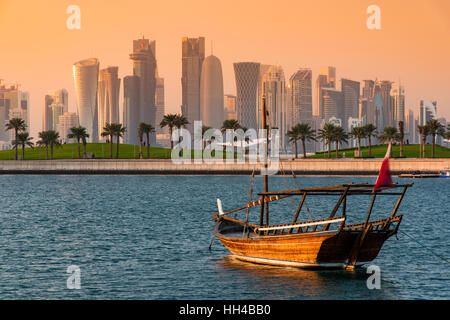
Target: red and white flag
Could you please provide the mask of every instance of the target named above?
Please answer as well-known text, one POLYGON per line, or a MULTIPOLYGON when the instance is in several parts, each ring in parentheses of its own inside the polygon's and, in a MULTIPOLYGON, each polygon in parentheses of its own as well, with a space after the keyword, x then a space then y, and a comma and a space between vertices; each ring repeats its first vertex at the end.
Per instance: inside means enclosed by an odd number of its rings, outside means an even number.
POLYGON ((390 141, 388 147, 388 148, 385 156, 380 169, 379 175, 376 182, 374 187, 373 192, 377 191, 379 188, 383 187, 387 187, 392 185, 392 180, 390 171, 389 166, 389 159, 392 147, 390 141))

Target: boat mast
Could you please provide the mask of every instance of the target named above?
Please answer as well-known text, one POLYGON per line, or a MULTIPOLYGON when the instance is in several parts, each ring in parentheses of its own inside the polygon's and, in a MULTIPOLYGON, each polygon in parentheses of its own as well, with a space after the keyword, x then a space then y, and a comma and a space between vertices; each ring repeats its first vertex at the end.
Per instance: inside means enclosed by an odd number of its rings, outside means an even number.
MULTIPOLYGON (((266 115, 267 115, 266 111, 265 96, 263 96, 262 99, 262 126, 266 133, 266 140, 264 146, 264 188, 265 192, 268 192, 268 177, 267 173, 268 165, 267 157, 268 151, 268 140, 269 142, 268 135, 269 135, 268 128, 266 121, 266 115)), ((269 225, 269 203, 265 201, 266 211, 265 209, 266 217, 266 225, 269 225)), ((264 206, 264 201, 263 204, 264 206)))

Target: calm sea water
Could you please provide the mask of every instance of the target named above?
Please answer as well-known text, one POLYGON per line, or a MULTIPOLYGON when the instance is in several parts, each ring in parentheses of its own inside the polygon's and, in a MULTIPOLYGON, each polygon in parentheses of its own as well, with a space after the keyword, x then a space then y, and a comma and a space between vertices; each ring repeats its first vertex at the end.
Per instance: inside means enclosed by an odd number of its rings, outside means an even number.
MULTIPOLYGON (((212 249, 208 250, 214 224, 209 213, 216 210, 216 198, 221 198, 225 211, 242 205, 248 200, 249 177, 240 176, 0 176, 1 189, 0 232, 0 299, 450 299, 450 265, 441 260, 429 251, 448 259, 450 230, 449 217, 450 179, 432 179, 414 180, 415 185, 409 189, 399 211, 404 216, 397 239, 393 236, 386 242, 374 264, 381 268, 381 290, 369 290, 365 282, 370 275, 363 269, 354 272, 342 271, 308 271, 291 268, 269 267, 235 261, 217 239, 213 242, 212 249), (77 265, 81 271, 81 290, 67 289, 67 267, 77 265), (416 240, 430 249, 425 249, 416 240)), ((375 177, 299 177, 297 183, 303 187, 337 184, 347 182, 374 182, 375 177)), ((336 198, 316 198, 306 202, 314 219, 328 215, 336 198)), ((271 222, 276 223, 284 217, 292 218, 292 212, 297 203, 286 199, 271 207, 271 222)), ((369 199, 358 198, 348 202, 348 213, 356 222, 366 215, 369 199)), ((394 203, 384 198, 374 208, 374 219, 388 216, 394 203)), ((276 177, 270 179, 271 190, 295 187, 291 179, 276 177)), ((258 220, 258 209, 250 212, 251 219, 258 220)), ((260 185, 261 179, 257 177, 256 184, 260 185)), ((303 212, 303 219, 310 218, 303 212)), ((403 183, 413 180, 398 180, 403 183)))

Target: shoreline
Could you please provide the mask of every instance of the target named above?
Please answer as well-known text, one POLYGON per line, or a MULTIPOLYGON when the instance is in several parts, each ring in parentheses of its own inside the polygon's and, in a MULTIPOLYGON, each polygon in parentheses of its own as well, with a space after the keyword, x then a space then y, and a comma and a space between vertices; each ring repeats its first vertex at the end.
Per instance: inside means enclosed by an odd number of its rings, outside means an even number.
MULTIPOLYGON (((153 159, 149 160, 145 159, 60 159, 56 160, 4 160, 0 161, 0 174, 22 174, 85 175, 93 174, 110 175, 250 175, 254 169, 256 174, 260 173, 261 164, 239 163, 190 163, 186 164, 174 163, 170 159, 166 160, 153 159)), ((383 159, 299 159, 295 160, 279 160, 278 175, 291 175, 293 171, 297 175, 350 175, 359 176, 378 175, 379 170, 383 159)), ((425 159, 390 159, 390 170, 393 175, 418 172, 425 173, 437 173, 450 168, 450 158, 427 158, 425 159)))

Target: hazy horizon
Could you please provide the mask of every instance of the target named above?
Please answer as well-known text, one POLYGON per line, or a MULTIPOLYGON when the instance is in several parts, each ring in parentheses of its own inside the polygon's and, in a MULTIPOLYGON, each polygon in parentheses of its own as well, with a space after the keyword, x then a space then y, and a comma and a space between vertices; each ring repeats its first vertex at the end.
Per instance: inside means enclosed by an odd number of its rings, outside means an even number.
MULTIPOLYGON (((21 83, 21 89, 30 93, 30 107, 31 135, 36 137, 42 127, 42 108, 44 95, 48 90, 66 88, 69 92, 69 111, 76 111, 72 70, 73 62, 96 56, 100 61, 100 67, 119 66, 119 78, 132 74, 132 63, 128 56, 132 50, 132 40, 143 37, 155 40, 159 75, 165 79, 165 92, 166 112, 180 112, 181 98, 181 38, 186 37, 206 37, 206 55, 211 54, 211 40, 214 54, 221 60, 224 79, 224 94, 235 94, 233 62, 250 61, 283 66, 286 80, 300 67, 311 68, 313 73, 313 98, 315 94, 315 82, 320 66, 330 65, 336 67, 338 84, 342 78, 357 80, 372 79, 399 81, 405 86, 406 109, 412 109, 416 117, 418 99, 438 100, 438 116, 443 116, 450 120, 450 94, 449 85, 450 63, 450 2, 446 0, 419 1, 385 0, 345 0, 341 1, 325 0, 317 2, 280 0, 274 6, 272 1, 223 1, 159 2, 133 1, 134 6, 124 2, 94 1, 78 0, 74 2, 51 0, 35 2, 19 0, 0 0, 0 77, 8 84, 21 83), (71 3, 81 7, 81 30, 68 30, 66 9, 71 3), (381 8, 381 30, 368 30, 366 8, 374 3, 381 8)), ((122 116, 123 85, 121 85, 120 112, 122 116)))

